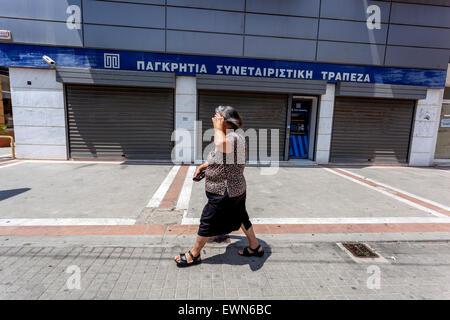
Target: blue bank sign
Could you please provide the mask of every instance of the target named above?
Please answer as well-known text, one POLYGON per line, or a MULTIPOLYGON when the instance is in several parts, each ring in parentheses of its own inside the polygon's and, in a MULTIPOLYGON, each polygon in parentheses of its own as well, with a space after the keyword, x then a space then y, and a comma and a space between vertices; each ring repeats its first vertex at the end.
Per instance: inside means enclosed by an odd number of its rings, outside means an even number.
POLYGON ((441 88, 445 86, 446 71, 442 70, 411 69, 405 68, 392 68, 323 63, 274 60, 190 55, 91 49, 8 44, 0 44, 0 65, 8 67, 25 67, 48 68, 47 64, 43 61, 42 56, 47 55, 55 61, 57 66, 99 69, 130 70, 148 72, 170 72, 179 75, 187 75, 206 74, 240 76, 317 80, 325 80, 331 83, 342 81, 349 82, 396 84, 424 86, 432 88, 441 88))

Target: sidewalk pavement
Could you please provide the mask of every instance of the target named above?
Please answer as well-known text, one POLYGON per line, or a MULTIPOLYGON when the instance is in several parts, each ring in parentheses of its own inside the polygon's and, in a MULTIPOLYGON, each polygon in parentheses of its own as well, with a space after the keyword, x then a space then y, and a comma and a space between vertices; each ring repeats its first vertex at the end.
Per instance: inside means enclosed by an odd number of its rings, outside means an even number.
POLYGON ((192 239, 160 242, 142 236, 78 237, 78 243, 74 237, 27 237, 0 238, 0 299, 397 299, 450 299, 450 245, 449 241, 393 242, 369 242, 370 247, 386 259, 387 263, 356 263, 333 242, 306 242, 260 239, 266 253, 263 258, 253 258, 239 257, 236 251, 248 244, 240 235, 231 235, 230 243, 208 243, 202 253, 203 264, 179 269, 173 261, 173 256, 186 251, 192 239), (68 289, 67 283, 69 278, 79 274, 73 270, 80 270, 80 289, 68 289), (378 274, 380 287, 376 286, 378 274))
POLYGON ((193 244, 202 207, 205 202, 203 184, 192 184, 193 166, 164 166, 138 162, 13 161, 0 162, 2 181, 0 196, 0 299, 450 299, 450 211, 448 199, 450 170, 401 167, 339 168, 327 167, 281 168, 276 176, 261 176, 257 168, 249 168, 246 172, 249 188, 248 208, 255 230, 266 251, 264 258, 240 258, 235 251, 248 245, 241 232, 231 233, 228 243, 208 243, 202 254, 203 264, 179 270, 172 259, 193 244), (382 262, 357 263, 336 244, 343 241, 366 242, 384 258, 382 262), (79 277, 81 289, 68 289, 79 277))
MULTIPOLYGON (((2 181, 0 197, 1 219, 42 219, 34 221, 35 225, 47 225, 54 222, 45 219, 68 219, 65 224, 89 225, 96 219, 107 219, 112 224, 122 224, 126 221, 136 220, 136 225, 151 219, 151 224, 167 224, 151 215, 151 210, 179 211, 173 218, 175 222, 183 224, 197 224, 206 200, 203 181, 192 183, 193 166, 156 165, 143 162, 61 161, 18 161, 0 162, 2 181)), ((450 171, 435 168, 385 167, 334 168, 319 166, 279 168, 276 175, 261 175, 262 168, 248 167, 245 172, 248 186, 247 209, 251 218, 258 224, 319 224, 346 223, 350 224, 411 222, 434 223, 450 223, 450 210, 448 196, 450 189, 450 171)), ((20 225, 22 221, 12 221, 11 225, 20 225)))

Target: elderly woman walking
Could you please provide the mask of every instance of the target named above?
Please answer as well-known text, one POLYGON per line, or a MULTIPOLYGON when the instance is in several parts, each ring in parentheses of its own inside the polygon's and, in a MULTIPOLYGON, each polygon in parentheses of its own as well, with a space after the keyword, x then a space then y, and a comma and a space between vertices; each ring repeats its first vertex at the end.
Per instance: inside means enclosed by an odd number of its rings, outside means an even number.
POLYGON ((246 196, 246 182, 243 174, 245 166, 245 138, 234 130, 242 127, 242 119, 239 114, 232 106, 219 106, 212 120, 214 127, 214 143, 215 149, 207 156, 207 161, 198 167, 194 174, 194 178, 198 177, 205 170, 205 188, 208 201, 203 210, 197 237, 194 247, 186 253, 182 253, 174 258, 179 267, 191 266, 201 262, 200 254, 209 237, 226 234, 241 228, 247 237, 250 245, 237 253, 243 256, 253 256, 262 257, 264 252, 258 241, 254 232, 245 206, 246 196))

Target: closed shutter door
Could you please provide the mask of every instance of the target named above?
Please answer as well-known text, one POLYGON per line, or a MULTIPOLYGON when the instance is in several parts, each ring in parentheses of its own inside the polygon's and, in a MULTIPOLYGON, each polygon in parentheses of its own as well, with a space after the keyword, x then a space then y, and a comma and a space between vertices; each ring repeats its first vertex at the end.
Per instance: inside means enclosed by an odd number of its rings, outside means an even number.
MULTIPOLYGON (((229 91, 206 91, 199 91, 199 118, 202 122, 202 129, 203 133, 208 129, 213 128, 211 119, 214 115, 215 109, 218 105, 230 106, 234 107, 240 114, 243 119, 243 130, 247 132, 248 129, 255 129, 258 136, 261 129, 267 129, 267 149, 266 144, 258 146, 250 142, 249 138, 247 141, 249 147, 248 152, 251 162, 259 158, 258 151, 258 147, 267 152, 271 156, 271 136, 270 129, 279 129, 279 139, 275 142, 279 144, 279 159, 282 160, 284 156, 284 150, 286 134, 286 120, 288 96, 284 94, 248 93, 229 91)), ((203 149, 214 140, 203 141, 203 149)), ((259 135, 257 139, 259 145, 259 135)), ((197 154, 197 158, 202 157, 197 154)))
POLYGON ((72 158, 108 157, 117 158, 170 159, 172 146, 171 135, 173 128, 173 89, 165 89, 120 87, 75 85, 66 85, 66 92, 68 111, 68 120, 70 153, 72 158))
POLYGON ((331 146, 331 162, 396 162, 400 163, 407 162, 412 122, 415 102, 411 100, 401 100, 365 98, 336 98, 331 146))

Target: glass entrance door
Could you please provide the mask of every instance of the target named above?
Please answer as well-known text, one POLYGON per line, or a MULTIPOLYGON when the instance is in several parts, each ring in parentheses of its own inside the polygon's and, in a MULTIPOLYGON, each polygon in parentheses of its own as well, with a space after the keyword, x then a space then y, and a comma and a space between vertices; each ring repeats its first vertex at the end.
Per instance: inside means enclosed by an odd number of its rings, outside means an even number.
POLYGON ((291 109, 290 133, 289 140, 289 158, 305 159, 309 157, 309 143, 310 127, 311 111, 313 100, 309 99, 293 99, 291 109))

